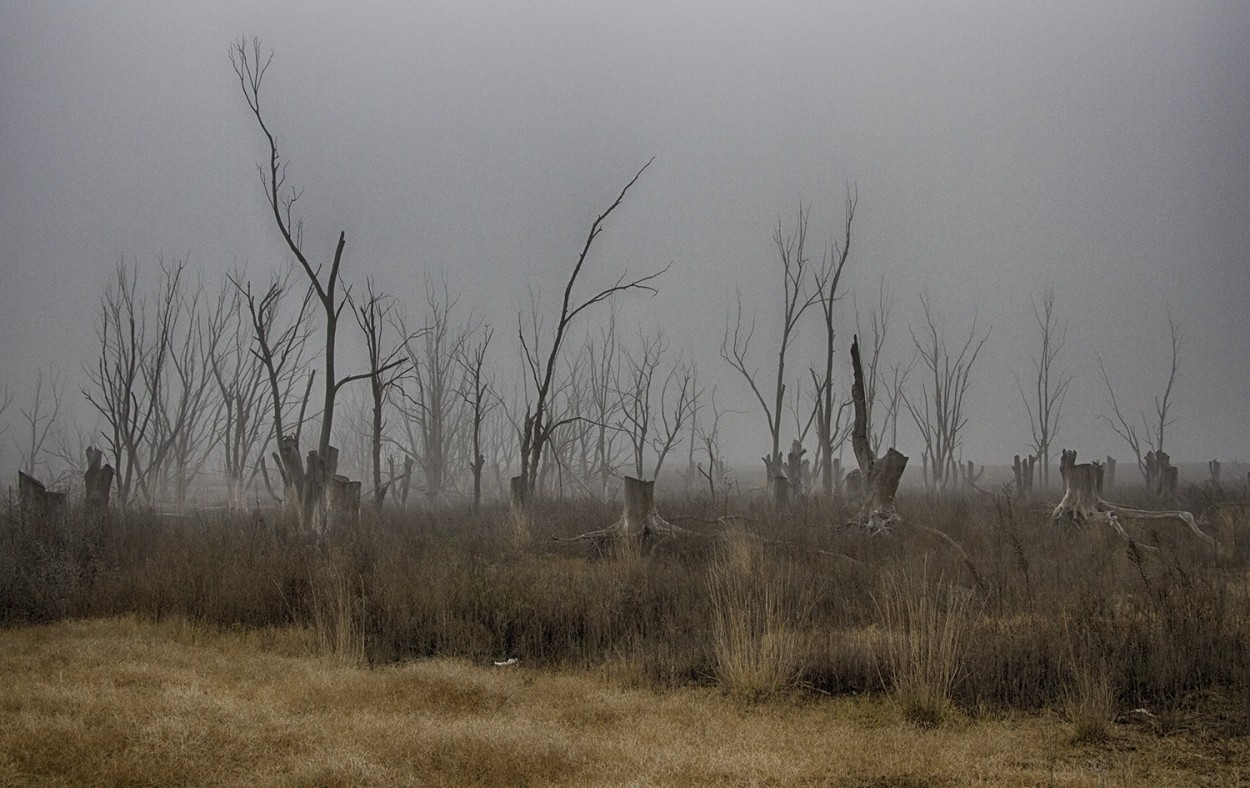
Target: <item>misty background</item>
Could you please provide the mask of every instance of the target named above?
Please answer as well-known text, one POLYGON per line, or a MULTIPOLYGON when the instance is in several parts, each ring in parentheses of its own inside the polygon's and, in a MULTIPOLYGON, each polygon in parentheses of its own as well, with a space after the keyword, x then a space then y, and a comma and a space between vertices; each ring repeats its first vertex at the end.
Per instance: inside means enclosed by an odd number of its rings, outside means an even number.
MULTIPOLYGON (((95 421, 80 391, 99 348, 95 331, 101 293, 123 257, 140 265, 141 290, 156 285, 158 256, 186 257, 211 291, 234 266, 259 284, 288 260, 256 172, 267 151, 226 56, 230 42, 255 36, 275 55, 263 89, 264 109, 298 188, 309 259, 329 262, 339 231, 347 233, 343 278, 359 291, 370 276, 420 320, 425 276, 445 274, 462 307, 497 327, 492 359, 502 388, 518 377, 516 323, 535 292, 550 315, 591 223, 646 160, 656 158, 594 245, 582 293, 671 264, 654 297, 630 295, 619 316, 622 335, 657 326, 698 361, 701 383, 718 385, 717 404, 740 411, 721 427, 730 461, 750 472, 767 449, 767 428, 746 387, 718 354, 737 287, 758 316, 756 353, 765 371, 773 353, 781 287, 772 231, 808 205, 812 257, 840 230, 848 183, 859 196, 838 324, 837 386, 847 393, 854 299, 866 311, 884 280, 895 300, 884 360, 906 362, 914 354, 908 328, 921 326, 919 295, 927 291, 955 345, 976 321, 992 332, 974 371, 962 455, 979 463, 1005 463, 1029 450, 1030 432, 1014 376, 1028 382, 1038 339, 1030 304, 1053 285, 1068 340, 1058 366, 1073 373, 1057 445, 1130 461, 1127 447, 1099 417, 1109 412, 1094 356, 1101 353, 1126 413, 1151 410, 1169 375, 1169 309, 1183 336, 1167 446, 1174 460, 1246 460, 1250 365, 1245 348, 1250 279, 1250 7, 1243 3, 899 3, 579 2, 364 4, 0 2, 0 381, 13 392, 0 462, 7 479, 18 465, 19 418, 41 366, 63 376, 66 419, 89 431, 95 421)), ((789 362, 797 382, 820 353, 816 311, 808 314, 789 362)), ((358 331, 344 323, 339 340, 341 373, 363 371, 358 331)), ((898 447, 919 465, 921 442, 904 415, 898 447)), ((586 314, 588 328, 606 319, 606 310, 586 314)))

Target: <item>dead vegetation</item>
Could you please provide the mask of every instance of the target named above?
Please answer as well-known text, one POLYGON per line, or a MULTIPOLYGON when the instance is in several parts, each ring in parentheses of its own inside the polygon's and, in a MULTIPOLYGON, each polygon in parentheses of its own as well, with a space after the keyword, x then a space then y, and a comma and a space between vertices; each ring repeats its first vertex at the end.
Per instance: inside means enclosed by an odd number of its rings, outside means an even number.
MULTIPOLYGON (((923 497, 904 491, 899 505, 914 516, 883 535, 841 526, 854 515, 852 507, 807 501, 780 511, 763 503, 726 518, 698 502, 665 501, 665 516, 688 532, 683 538, 647 540, 635 550, 597 550, 592 541, 557 541, 618 521, 620 503, 534 501, 527 508, 527 539, 518 539, 507 508, 364 513, 355 525, 314 541, 279 511, 164 517, 136 512, 87 515, 74 509, 39 518, 14 507, 0 530, 0 606, 13 639, 35 638, 51 654, 59 639, 98 625, 19 629, 22 625, 81 617, 138 616, 122 628, 149 650, 129 663, 137 675, 173 670, 137 620, 193 631, 207 642, 262 645, 319 657, 291 671, 280 689, 219 691, 278 675, 225 659, 210 691, 202 678, 178 679, 199 688, 193 700, 229 720, 218 731, 225 748, 243 747, 242 764, 271 766, 229 730, 274 710, 243 708, 249 693, 305 697, 306 731, 279 720, 266 729, 274 752, 295 748, 304 760, 268 782, 405 782, 417 763, 444 763, 451 782, 460 758, 483 761, 478 782, 584 781, 590 752, 621 765, 590 780, 660 782, 751 781, 773 775, 825 780, 836 762, 870 780, 944 773, 962 762, 948 751, 911 752, 900 742, 921 723, 948 747, 990 747, 983 735, 1029 738, 1032 756, 1010 755, 996 744, 984 753, 999 781, 1036 782, 1089 747, 1127 783, 1158 754, 1184 749, 1182 776, 1222 751, 1244 750, 1250 726, 1250 580, 1245 550, 1246 509, 1225 503, 1204 521, 1220 547, 1196 539, 1181 522, 1126 523, 1127 542, 1111 530, 1055 527, 1046 508, 1022 509, 1012 496, 923 497), (388 683, 397 671, 450 670, 469 695, 483 678, 458 662, 408 663, 429 658, 484 664, 515 658, 533 682, 571 670, 594 700, 558 713, 616 720, 622 713, 603 683, 645 690, 660 715, 707 721, 683 735, 658 736, 648 725, 611 724, 591 749, 570 726, 516 734, 494 719, 438 723, 438 704, 404 723, 409 758, 382 741, 391 689, 363 690, 339 713, 317 675, 342 670, 349 686, 388 683), (802 719, 823 737, 823 755, 798 757, 777 731, 802 719), (648 740, 664 754, 649 767, 607 742, 648 740), (728 752, 721 736, 759 736, 758 761, 728 752), (462 733, 469 749, 439 761, 429 741, 462 733), (845 757, 897 746, 897 760, 846 766, 845 757), (364 727, 325 753, 305 742, 341 741, 331 730, 355 720, 364 727), (829 747, 831 726, 860 748, 829 747), (677 708, 695 702, 713 705, 691 718, 677 708)), ((25 735, 105 753, 128 753, 159 782, 185 781, 187 773, 145 760, 126 731, 164 724, 151 708, 108 733, 61 709, 25 735)), ((10 738, 0 764, 20 776, 74 761, 49 743, 45 755, 18 755, 10 738)), ((8 671, 38 671, 69 659, 10 651, 8 671)), ((186 720, 153 737, 163 747, 200 732, 186 720)), ((3 701, 10 716, 35 707, 10 692, 3 701)), ((120 669, 117 657, 86 652, 99 670, 120 669)), ((236 773, 195 771, 215 782, 242 781, 236 773)), ((529 693, 539 714, 557 714, 529 693)), ((79 688, 79 705, 96 690, 79 688)))

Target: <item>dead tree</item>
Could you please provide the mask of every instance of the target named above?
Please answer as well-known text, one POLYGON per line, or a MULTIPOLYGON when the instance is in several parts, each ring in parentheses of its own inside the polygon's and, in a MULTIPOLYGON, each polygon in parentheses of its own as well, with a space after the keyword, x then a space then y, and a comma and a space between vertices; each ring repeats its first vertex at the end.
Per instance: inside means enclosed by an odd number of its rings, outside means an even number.
POLYGON ((1040 332, 1039 354, 1032 359, 1033 371, 1031 390, 1027 394, 1018 374, 1016 378, 1017 388, 1029 418, 1034 454, 1041 466, 1040 481, 1043 489, 1050 489, 1050 450, 1059 433, 1062 408, 1071 379, 1071 373, 1055 368, 1066 339, 1067 323, 1060 326, 1055 309, 1055 293, 1052 285, 1043 295, 1040 307, 1037 302, 1030 299, 1036 324, 1040 332))
POLYGON ((485 359, 493 334, 493 328, 486 326, 480 330, 478 339, 474 345, 463 344, 457 358, 463 373, 460 395, 470 413, 471 433, 471 457, 470 468, 473 479, 473 511, 480 509, 482 493, 482 476, 486 463, 486 458, 482 451, 482 429, 484 421, 497 403, 497 399, 491 395, 492 383, 484 376, 485 359))
MULTIPOLYGON (((252 292, 250 283, 242 284, 232 275, 230 280, 246 305, 251 331, 252 346, 249 351, 263 369, 269 395, 272 430, 265 445, 272 441, 278 449, 271 454, 282 482, 283 492, 281 498, 290 513, 302 515, 306 475, 300 445, 306 409, 316 373, 306 374, 307 362, 304 356, 309 331, 307 318, 313 292, 311 287, 307 290, 293 319, 278 331, 278 315, 289 276, 274 277, 264 295, 258 302, 252 292), (293 426, 286 421, 286 411, 295 404, 292 400, 298 384, 307 374, 303 395, 293 426)), ((237 380, 232 380, 223 367, 215 369, 223 394, 239 403, 231 417, 235 423, 236 435, 228 439, 228 469, 234 472, 236 489, 241 489, 247 454, 244 450, 246 443, 236 431, 246 430, 247 413, 238 397, 237 380)), ((273 493, 263 457, 265 448, 263 444, 259 451, 258 463, 267 485, 273 493)), ((243 359, 235 360, 235 369, 243 359)))
POLYGON ((25 423, 26 441, 22 451, 22 464, 27 475, 32 478, 36 476, 40 455, 43 451, 53 425, 60 415, 63 390, 61 378, 49 365, 46 378, 42 367, 38 370, 33 394, 29 408, 20 408, 20 413, 25 423))
POLYGON ((42 482, 22 471, 18 471, 19 507, 23 514, 30 518, 42 520, 56 517, 63 512, 66 495, 62 492, 49 491, 42 482))
POLYGON ((88 464, 84 474, 85 504, 87 511, 93 514, 105 511, 108 507, 115 471, 112 465, 103 464, 104 453, 100 450, 89 446, 86 450, 88 464))
MULTIPOLYGON (((853 194, 848 187, 845 203, 844 235, 842 240, 833 239, 831 252, 825 256, 825 261, 814 279, 822 314, 825 344, 823 373, 811 372, 815 389, 815 416, 818 446, 817 460, 821 468, 822 488, 826 498, 834 495, 833 457, 845 434, 839 440, 834 407, 833 364, 835 348, 834 304, 841 298, 838 288, 850 252, 852 224, 857 203, 857 189, 853 194)), ((844 404, 836 411, 839 421, 844 408, 844 404)), ((790 478, 794 479, 794 469, 790 468, 790 478)))
POLYGON ((617 382, 617 390, 620 400, 618 429, 632 448, 634 474, 639 478, 647 478, 646 463, 649 456, 654 458, 649 479, 657 479, 668 454, 680 439, 681 431, 697 404, 698 394, 693 385, 693 367, 679 357, 668 369, 656 391, 656 375, 663 362, 669 344, 660 331, 651 336, 640 333, 640 346, 636 354, 626 350, 624 354, 625 363, 617 382))
POLYGON ((900 521, 895 504, 895 494, 909 458, 891 447, 880 460, 875 455, 870 442, 864 375, 856 335, 851 346, 851 353, 853 376, 852 396, 855 414, 852 432, 852 443, 862 480, 863 500, 856 523, 876 532, 889 528, 900 521))
POLYGON ((1015 455, 1013 459, 1013 472, 1016 497, 1026 501, 1032 498, 1035 465, 1037 460, 1036 455, 1030 455, 1023 458, 1019 455, 1015 455))
POLYGON ((1115 488, 1116 480, 1116 469, 1117 463, 1114 457, 1109 455, 1105 457, 1104 466, 1104 489, 1109 492, 1115 488))
POLYGON ((405 343, 402 339, 387 345, 385 334, 388 319, 394 308, 395 301, 393 297, 376 293, 372 278, 367 283, 367 299, 353 311, 365 341, 369 367, 366 379, 369 383, 370 403, 369 459, 372 478, 373 507, 381 509, 387 491, 382 479, 382 447, 385 424, 384 407, 388 400, 390 391, 411 368, 413 363, 405 353, 405 343))
POLYGON ((624 187, 614 201, 594 220, 572 271, 566 283, 550 347, 544 360, 540 360, 540 340, 536 310, 532 342, 526 338, 521 320, 518 316, 518 335, 533 391, 533 399, 526 413, 521 434, 521 474, 528 496, 536 491, 544 449, 559 422, 552 420, 550 412, 552 389, 561 349, 571 324, 580 313, 618 293, 634 290, 655 291, 648 283, 667 271, 668 267, 638 279, 628 281, 624 273, 610 286, 583 300, 576 300, 573 292, 595 240, 603 230, 603 224, 622 202, 629 190, 651 164, 652 159, 640 169, 624 187))
POLYGON ((88 386, 82 389, 83 395, 104 420, 107 430, 104 436, 108 452, 117 471, 118 499, 123 508, 129 506, 132 490, 143 484, 151 468, 149 460, 155 459, 147 449, 156 424, 158 402, 153 393, 158 393, 168 355, 168 342, 153 340, 146 302, 140 298, 137 288, 137 268, 121 260, 118 264, 114 278, 106 288, 100 304, 100 314, 97 332, 101 350, 94 366, 88 372, 88 386))
POLYGON ((1127 417, 1120 405, 1101 356, 1096 356, 1098 369, 1107 391, 1111 417, 1104 414, 1100 417, 1126 442, 1134 454, 1150 495, 1159 495, 1163 493, 1162 478, 1157 471, 1162 467, 1157 461, 1157 455, 1164 451, 1165 429, 1174 422, 1170 414, 1171 398, 1178 375, 1178 358, 1181 336, 1178 327, 1169 312, 1167 317, 1170 337, 1170 373, 1161 395, 1154 398, 1154 415, 1149 417, 1144 409, 1139 415, 1143 432, 1139 435, 1136 421, 1127 417), (1148 456, 1152 451, 1156 457, 1156 462, 1150 462, 1148 456))
POLYGON ((323 483, 333 476, 335 462, 331 460, 331 439, 336 399, 339 391, 350 382, 367 378, 369 373, 350 375, 340 378, 336 375, 336 340, 339 317, 347 302, 346 296, 339 296, 340 270, 345 244, 345 233, 341 231, 331 259, 329 271, 323 279, 320 266, 314 267, 303 252, 303 221, 294 216, 292 208, 303 192, 292 187, 286 192, 286 164, 281 161, 276 137, 263 118, 260 100, 263 79, 272 60, 272 53, 262 61, 259 41, 254 37, 250 49, 242 39, 231 46, 229 56, 245 100, 267 142, 269 155, 268 166, 258 166, 267 201, 280 234, 307 277, 324 313, 323 398, 318 447, 307 456, 314 468, 305 467, 304 520, 308 525, 324 499, 323 483))
POLYGON ((805 311, 820 300, 821 292, 808 292, 806 239, 809 211, 800 204, 795 230, 785 234, 780 218, 773 235, 779 261, 782 284, 781 326, 771 404, 761 390, 758 379, 759 367, 750 362, 750 346, 755 330, 754 314, 749 325, 744 327, 741 292, 737 292, 735 321, 731 332, 727 321, 720 355, 743 377, 765 416, 771 439, 770 453, 764 457, 767 484, 771 485, 773 478, 783 473, 783 457, 781 451, 781 424, 786 392, 786 360, 788 351, 796 336, 799 321, 805 311))
POLYGON ((1157 511, 1134 509, 1113 504, 1102 498, 1104 478, 1104 469, 1100 463, 1076 463, 1076 452, 1065 450, 1061 452, 1060 474, 1065 486, 1065 493, 1062 500, 1052 513, 1052 523, 1065 523, 1079 525, 1101 522, 1111 525, 1125 540, 1132 541, 1121 525, 1121 521, 1126 519, 1145 520, 1179 520, 1185 523, 1194 534, 1214 546, 1215 540, 1200 529, 1191 513, 1179 510, 1157 511))
POLYGON ((616 383, 620 376, 621 358, 616 337, 617 301, 613 298, 609 303, 608 324, 600 329, 598 341, 591 339, 586 343, 588 392, 590 410, 587 416, 593 421, 593 471, 597 476, 598 493, 604 500, 608 497, 612 478, 621 462, 620 433, 613 425, 620 421, 621 398, 618 393, 616 383))
POLYGON ((956 482, 958 470, 956 456, 961 443, 961 435, 967 421, 966 399, 971 383, 971 373, 976 360, 989 335, 988 331, 979 337, 975 315, 968 337, 957 354, 952 355, 947 348, 945 333, 940 317, 931 310, 927 295, 921 294, 921 301, 925 322, 923 340, 912 331, 913 343, 924 366, 928 380, 922 384, 919 398, 904 396, 904 401, 925 444, 924 460, 934 486, 944 488, 956 482))
POLYGON ((555 537, 557 541, 610 540, 622 545, 643 545, 678 535, 686 535, 694 533, 667 522, 657 511, 654 500, 654 481, 644 481, 626 475, 624 479, 624 498, 622 515, 617 522, 608 528, 581 534, 573 537, 555 537))

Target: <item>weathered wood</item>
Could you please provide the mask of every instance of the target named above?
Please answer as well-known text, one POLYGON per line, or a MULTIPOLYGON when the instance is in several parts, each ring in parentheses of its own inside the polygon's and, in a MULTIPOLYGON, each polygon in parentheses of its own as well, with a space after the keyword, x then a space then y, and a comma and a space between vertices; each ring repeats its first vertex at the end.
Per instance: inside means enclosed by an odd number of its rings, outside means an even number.
POLYGON ((1221 464, 1218 460, 1214 459, 1208 462, 1209 480, 1212 486, 1219 487, 1221 483, 1221 464))
POLYGON ((1116 468, 1116 459, 1109 455, 1105 459, 1104 468, 1105 490, 1109 491, 1115 488, 1116 468))
POLYGON ((1013 457, 1013 472, 1016 497, 1022 500, 1031 500, 1033 491, 1034 473, 1036 458, 1031 455, 1022 458, 1020 454, 1013 457))
POLYGON ((852 394, 854 413, 852 444, 863 480, 864 495, 857 523, 875 531, 885 530, 900 521, 895 504, 895 497, 900 480, 908 461, 907 457, 891 447, 879 461, 874 455, 868 435, 869 429, 864 379, 857 335, 851 346, 853 374, 852 394))
POLYGON ((620 543, 643 544, 678 535, 694 535, 695 533, 669 523, 658 513, 654 501, 654 481, 645 481, 626 476, 624 480, 624 501, 622 515, 612 526, 573 537, 554 537, 558 541, 597 540, 614 540, 620 543))
POLYGON ((86 452, 88 466, 84 474, 85 502, 86 507, 89 512, 99 512, 107 509, 115 473, 114 469, 111 465, 103 464, 103 452, 93 447, 87 447, 86 452))
POLYGON ((1215 540, 1200 529, 1191 513, 1178 510, 1154 511, 1134 509, 1113 504, 1102 498, 1104 471, 1100 463, 1076 464, 1076 451, 1063 450, 1061 454, 1060 473, 1065 485, 1064 498, 1052 513, 1052 522, 1064 522, 1081 525, 1093 522, 1103 522, 1109 524, 1126 540, 1132 541, 1119 522, 1123 519, 1178 519, 1185 523, 1193 533, 1209 543, 1214 544, 1215 540))
POLYGON ((790 504, 790 495, 791 487, 789 479, 784 475, 778 475, 773 478, 772 483, 774 508, 781 510, 789 508, 790 504))
POLYGON ((521 476, 515 476, 510 478, 510 502, 511 508, 515 511, 521 511, 526 508, 528 501, 528 488, 525 477, 521 476))
POLYGON ((797 439, 792 441, 791 447, 787 455, 785 476, 789 482, 790 492, 797 497, 804 497, 809 491, 809 486, 805 483, 804 468, 804 457, 806 450, 797 439))
POLYGON ((326 487, 326 499, 328 526, 337 529, 354 527, 359 521, 362 485, 360 481, 354 481, 343 475, 336 474, 330 478, 326 487))
POLYGON ((19 507, 24 514, 38 518, 54 517, 63 511, 66 497, 62 492, 49 491, 43 483, 19 470, 18 474, 19 482, 19 507))

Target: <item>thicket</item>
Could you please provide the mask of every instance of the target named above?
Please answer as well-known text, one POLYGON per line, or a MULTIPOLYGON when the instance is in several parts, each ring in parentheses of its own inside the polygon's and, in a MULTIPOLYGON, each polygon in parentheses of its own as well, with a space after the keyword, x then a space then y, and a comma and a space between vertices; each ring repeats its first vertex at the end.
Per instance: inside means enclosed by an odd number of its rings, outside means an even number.
POLYGON ((1054 708, 1071 716, 1085 738, 1097 737, 1115 715, 1145 708, 1164 727, 1194 708, 1214 709, 1231 730, 1250 730, 1250 525, 1244 504, 1226 504, 1205 521, 1220 547, 1203 545, 1180 525, 1130 529, 1132 543, 1107 530, 1076 530, 1053 526, 1046 511, 1001 496, 931 497, 912 492, 899 500, 913 520, 882 536, 843 526, 852 512, 836 504, 815 501, 783 513, 748 506, 730 518, 695 500, 662 503, 666 518, 695 533, 635 549, 552 539, 603 527, 619 514, 618 504, 592 502, 534 502, 521 528, 506 509, 393 511, 364 516, 353 528, 313 538, 274 511, 169 515, 113 512, 93 520, 74 510, 53 518, 30 516, 10 506, 0 528, 0 614, 6 624, 135 612, 156 619, 175 615, 222 627, 308 626, 316 630, 326 651, 372 665, 439 654, 485 661, 516 657, 528 665, 602 668, 633 684, 719 683, 736 694, 895 692, 911 719, 933 725, 950 712, 1054 708))

